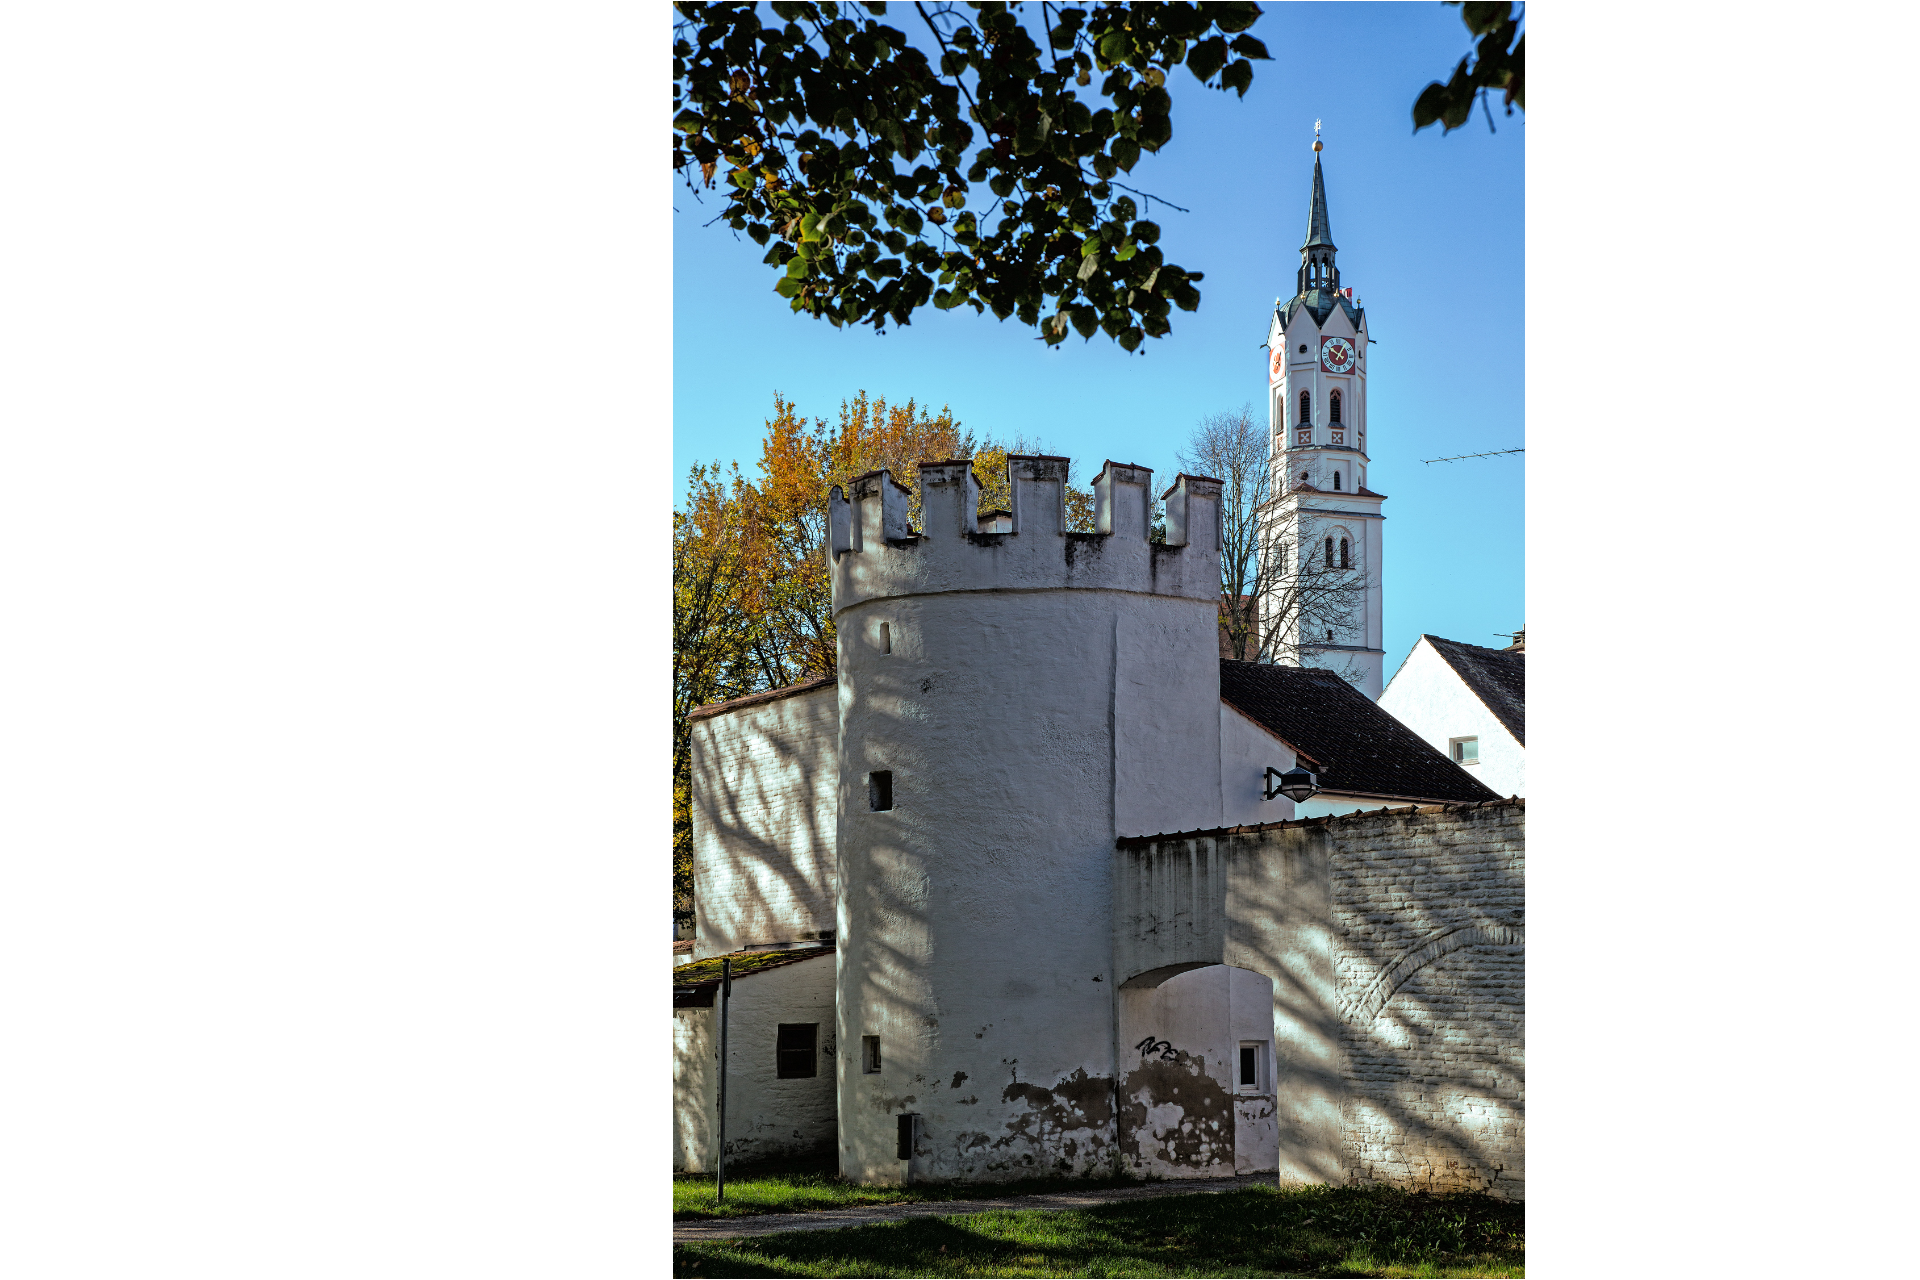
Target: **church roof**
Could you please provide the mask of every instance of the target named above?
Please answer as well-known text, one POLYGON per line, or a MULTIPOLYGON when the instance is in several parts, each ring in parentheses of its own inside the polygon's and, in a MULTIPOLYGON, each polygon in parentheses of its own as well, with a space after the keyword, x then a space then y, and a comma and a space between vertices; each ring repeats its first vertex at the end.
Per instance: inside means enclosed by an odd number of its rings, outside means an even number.
POLYGON ((1278 308, 1283 328, 1289 324, 1297 311, 1303 307, 1313 316, 1316 325, 1322 326, 1337 305, 1345 311, 1356 331, 1360 329, 1364 308, 1358 307, 1342 293, 1333 290, 1316 287, 1281 304, 1278 308))
POLYGON ((1467 686, 1524 748, 1525 709, 1525 650, 1492 649, 1423 634, 1425 639, 1453 669, 1467 686))
POLYGON ((1341 677, 1327 670, 1221 659, 1221 698, 1311 759, 1322 791, 1443 802, 1477 802, 1498 798, 1490 790, 1341 677))

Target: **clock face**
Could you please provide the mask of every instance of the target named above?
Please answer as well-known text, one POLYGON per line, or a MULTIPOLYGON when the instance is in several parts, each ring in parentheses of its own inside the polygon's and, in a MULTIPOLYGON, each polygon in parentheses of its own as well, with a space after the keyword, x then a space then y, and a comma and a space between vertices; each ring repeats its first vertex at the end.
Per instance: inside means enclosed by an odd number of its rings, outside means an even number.
POLYGON ((1285 377, 1285 346, 1279 346, 1272 350, 1270 361, 1270 384, 1280 382, 1285 377))
POLYGON ((1323 338, 1321 348, 1321 360, 1323 370, 1334 373, 1346 373, 1353 369, 1357 361, 1357 355, 1351 342, 1338 336, 1323 338))

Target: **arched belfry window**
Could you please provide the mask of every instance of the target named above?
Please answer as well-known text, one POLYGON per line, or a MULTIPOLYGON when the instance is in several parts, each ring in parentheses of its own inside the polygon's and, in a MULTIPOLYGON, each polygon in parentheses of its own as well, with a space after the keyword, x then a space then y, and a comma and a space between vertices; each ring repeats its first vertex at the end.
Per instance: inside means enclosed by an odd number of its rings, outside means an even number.
POLYGON ((1335 491, 1342 491, 1342 481, 1340 471, 1336 469, 1333 473, 1333 487, 1335 491))
POLYGON ((1334 540, 1331 536, 1325 539, 1325 548, 1324 557, 1326 567, 1331 568, 1334 566, 1334 540))
POLYGON ((1329 423, 1337 424, 1342 422, 1341 409, 1342 396, 1339 390, 1332 390, 1329 397, 1329 423))
POLYGON ((1297 424, 1301 426, 1308 426, 1311 422, 1311 392, 1307 390, 1302 390, 1299 395, 1299 406, 1297 424))
POLYGON ((1339 553, 1340 567, 1344 569, 1350 568, 1349 543, 1348 539, 1342 538, 1339 543, 1339 553))

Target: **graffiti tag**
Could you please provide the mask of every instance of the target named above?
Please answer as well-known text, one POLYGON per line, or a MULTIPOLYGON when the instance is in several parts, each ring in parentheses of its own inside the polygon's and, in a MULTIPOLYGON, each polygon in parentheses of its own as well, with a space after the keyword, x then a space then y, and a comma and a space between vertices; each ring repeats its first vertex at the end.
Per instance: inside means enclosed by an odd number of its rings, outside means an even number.
POLYGON ((1134 1046, 1144 1057, 1151 1056, 1157 1052, 1162 1061, 1173 1061, 1179 1053, 1169 1041, 1157 1039, 1151 1035, 1134 1046))

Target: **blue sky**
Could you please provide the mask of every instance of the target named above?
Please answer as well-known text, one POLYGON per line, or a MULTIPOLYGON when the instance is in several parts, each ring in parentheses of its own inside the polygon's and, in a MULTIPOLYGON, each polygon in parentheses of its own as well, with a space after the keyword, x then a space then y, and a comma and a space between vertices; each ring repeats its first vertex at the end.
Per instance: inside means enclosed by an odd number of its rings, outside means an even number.
MULTIPOLYGON (((1437 127, 1412 134, 1410 104, 1427 81, 1444 77, 1469 45, 1456 9, 1428 3, 1272 4, 1253 29, 1270 51, 1245 99, 1202 88, 1184 69, 1172 77, 1174 137, 1158 156, 1145 156, 1126 180, 1191 212, 1154 208, 1168 260, 1206 273, 1198 312, 1173 312, 1173 333, 1130 356, 1102 336, 1049 349, 1018 323, 929 309, 906 328, 842 330, 791 313, 752 242, 708 221, 720 206, 675 188, 673 355, 675 501, 693 461, 737 459, 750 468, 776 390, 809 414, 833 418, 839 402, 858 391, 950 407, 981 436, 1036 435, 1071 458, 1082 483, 1108 458, 1139 463, 1171 477, 1176 452, 1200 416, 1264 399, 1266 327, 1275 296, 1290 295, 1308 214, 1314 120, 1322 119, 1331 224, 1344 280, 1365 301, 1375 345, 1370 375, 1371 487, 1388 495, 1385 555, 1386 650, 1389 676, 1423 631, 1488 646, 1523 624, 1524 455, 1425 465, 1421 459, 1524 446, 1524 128, 1519 113, 1441 135, 1437 127)), ((906 30, 911 9, 887 19, 906 30)))

